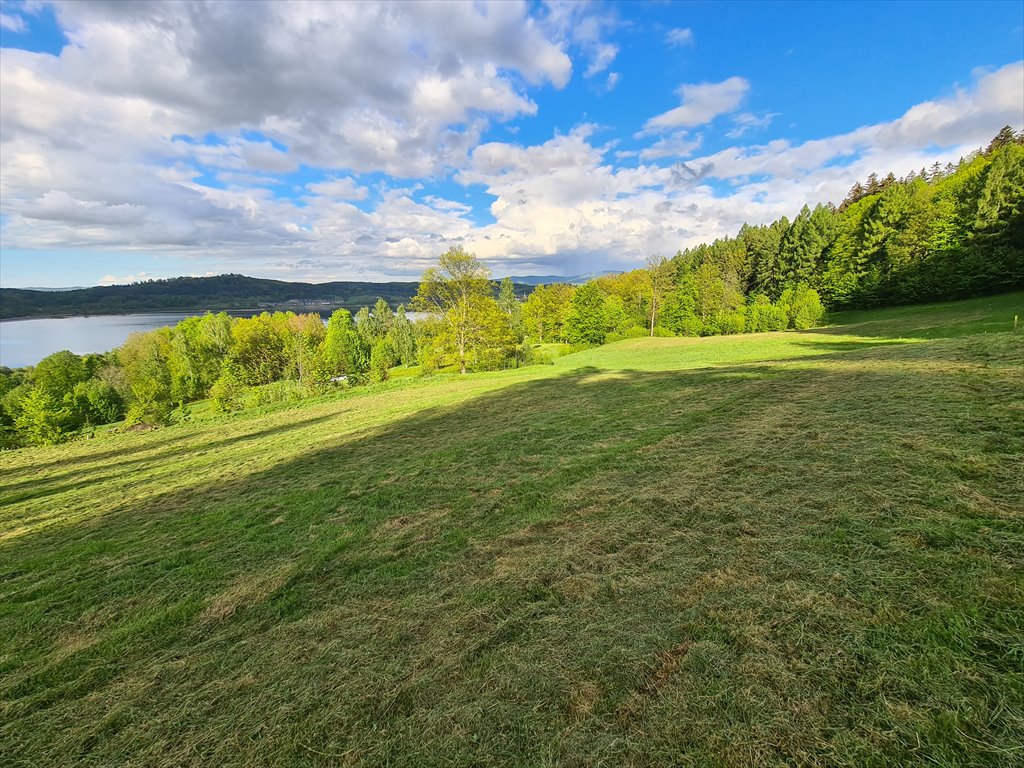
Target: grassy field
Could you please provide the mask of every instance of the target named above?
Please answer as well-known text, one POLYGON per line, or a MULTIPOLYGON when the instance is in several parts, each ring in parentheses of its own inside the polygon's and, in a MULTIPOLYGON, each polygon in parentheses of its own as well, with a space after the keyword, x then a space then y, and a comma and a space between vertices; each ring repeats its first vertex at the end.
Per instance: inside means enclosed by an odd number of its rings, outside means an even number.
POLYGON ((866 765, 1021 766, 1024 748, 1024 335, 1011 332, 1013 314, 1024 315, 1024 293, 950 304, 850 314, 817 331, 694 339, 637 339, 558 358, 555 364, 501 373, 399 380, 324 400, 0 456, 0 765, 113 765, 663 766, 866 765))

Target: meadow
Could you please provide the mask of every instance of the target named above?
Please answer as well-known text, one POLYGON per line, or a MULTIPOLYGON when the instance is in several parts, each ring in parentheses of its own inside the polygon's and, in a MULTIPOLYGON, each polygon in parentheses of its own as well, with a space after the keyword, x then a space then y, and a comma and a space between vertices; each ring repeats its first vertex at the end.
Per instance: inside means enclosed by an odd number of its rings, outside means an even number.
POLYGON ((1024 292, 958 302, 834 315, 827 327, 800 332, 628 340, 557 358, 552 364, 494 373, 400 378, 313 401, 224 415, 201 412, 190 422, 150 431, 110 432, 66 445, 0 453, 0 764, 11 765, 764 766, 1020 766, 1024 751, 1024 334, 1013 331, 1013 315, 1024 315, 1024 292))

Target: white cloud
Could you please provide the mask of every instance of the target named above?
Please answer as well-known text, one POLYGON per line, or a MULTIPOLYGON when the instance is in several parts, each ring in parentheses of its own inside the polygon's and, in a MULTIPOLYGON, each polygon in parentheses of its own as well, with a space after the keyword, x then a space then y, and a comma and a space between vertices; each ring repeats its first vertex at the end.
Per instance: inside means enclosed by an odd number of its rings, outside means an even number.
POLYGON ((26 29, 26 23, 22 17, 4 13, 0 13, 0 28, 16 33, 23 33, 26 29))
POLYGON ((641 160, 650 160, 671 157, 687 158, 702 145, 703 136, 699 134, 693 138, 684 131, 679 131, 657 141, 650 146, 642 150, 638 154, 641 160))
POLYGON ((715 117, 734 111, 739 107, 750 88, 750 83, 742 77, 735 76, 718 83, 682 84, 677 91, 683 102, 680 106, 649 119, 644 125, 644 133, 655 133, 665 129, 699 126, 711 122, 715 117))
POLYGON ((127 284, 149 280, 155 278, 152 274, 141 270, 139 273, 133 275, 117 276, 108 274, 102 277, 99 281, 99 285, 110 285, 127 284))
MULTIPOLYGON (((857 178, 951 160, 988 141, 1004 123, 1022 127, 1024 63, 975 74, 972 84, 913 107, 898 119, 803 143, 782 140, 695 156, 708 132, 698 127, 724 114, 733 114, 728 131, 752 131, 772 118, 771 113, 739 111, 750 86, 743 78, 680 87, 681 106, 647 122, 652 144, 627 155, 616 151, 615 138, 588 124, 535 145, 480 140, 490 122, 534 114, 528 84, 560 87, 572 76, 567 51, 580 51, 586 68, 596 65, 611 21, 592 22, 556 33, 552 17, 537 21, 521 3, 360 5, 307 3, 294 5, 62 4, 58 13, 72 43, 59 56, 6 49, 0 63, 0 181, 4 248, 123 251, 202 258, 201 267, 298 279, 416 277, 439 253, 459 243, 487 258, 498 273, 524 270, 573 273, 643 264, 643 258, 733 233, 743 223, 794 215, 803 204, 841 198, 857 178), (492 198, 492 223, 481 225, 460 191, 392 180, 367 184, 365 172, 415 179, 437 175, 463 185, 481 185, 492 198), (278 196, 269 182, 302 164, 318 174, 290 200, 278 196)), ((586 6, 552 6, 561 19, 586 20, 586 6)), ((617 73, 608 71, 604 87, 615 85, 617 73)), ((141 273, 108 280, 145 279, 141 273)))
POLYGON ((594 57, 585 71, 584 76, 588 78, 593 76, 605 70, 614 60, 618 53, 618 45, 603 43, 596 46, 594 57))
POLYGON ((616 87, 619 82, 621 78, 621 74, 617 72, 610 72, 607 77, 605 85, 605 89, 608 91, 612 91, 616 87))
POLYGON ((315 195, 342 200, 365 200, 368 194, 368 188, 359 186, 355 180, 349 177, 331 179, 323 182, 311 183, 306 185, 308 190, 315 195))
POLYGON ((596 3, 584 2, 577 0, 548 0, 544 3, 542 23, 555 39, 560 41, 566 46, 580 51, 588 63, 583 77, 590 78, 607 69, 614 61, 619 51, 618 46, 605 40, 606 36, 620 24, 612 13, 598 11, 596 3))
POLYGON ((747 112, 737 114, 732 117, 734 128, 725 134, 730 138, 738 138, 751 130, 767 127, 779 113, 766 113, 759 115, 747 112))
POLYGON ((312 1, 246 4, 212 2, 135 4, 70 2, 57 5, 57 16, 71 44, 57 57, 21 57, 3 66, 5 98, 10 78, 21 77, 14 111, 34 124, 35 134, 77 133, 83 124, 101 118, 113 135, 127 134, 134 140, 164 141, 172 135, 238 137, 241 131, 258 131, 282 145, 292 157, 287 161, 274 155, 274 147, 249 147, 253 169, 278 171, 301 162, 329 168, 349 168, 409 177, 435 173, 464 157, 488 118, 504 119, 537 111, 521 85, 549 83, 562 88, 568 81, 573 66, 559 45, 548 39, 522 3, 469 4, 411 3, 350 4, 312 1), (87 108, 84 115, 72 105, 62 109, 51 96, 62 89, 87 108), (19 64, 29 72, 16 74, 19 64))
POLYGON ((678 47, 692 46, 694 43, 694 36, 692 30, 688 28, 675 28, 669 30, 666 36, 666 41, 669 46, 678 47))

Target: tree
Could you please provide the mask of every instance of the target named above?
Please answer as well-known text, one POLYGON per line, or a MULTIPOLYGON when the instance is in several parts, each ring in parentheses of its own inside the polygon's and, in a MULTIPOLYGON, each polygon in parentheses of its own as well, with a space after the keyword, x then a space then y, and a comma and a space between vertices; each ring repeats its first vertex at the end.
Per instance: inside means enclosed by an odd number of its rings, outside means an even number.
POLYGON ((511 279, 507 277, 500 282, 499 289, 498 306, 508 319, 509 327, 518 344, 525 337, 525 328, 523 320, 523 308, 515 294, 514 286, 511 279))
POLYGON ((73 417, 70 409, 43 387, 36 386, 30 389, 26 396, 20 401, 21 410, 15 421, 16 428, 23 438, 31 445, 53 445, 67 440, 73 432, 69 425, 73 417))
POLYGON ((352 375, 365 371, 369 364, 369 352, 354 323, 350 311, 343 309, 339 309, 334 312, 329 320, 321 351, 323 377, 328 379, 341 375, 352 375))
POLYGON ((595 345, 604 344, 607 334, 607 321, 604 295, 594 282, 589 282, 576 289, 573 295, 566 320, 564 333, 566 341, 574 344, 595 345))
POLYGON ((561 338, 564 324, 575 288, 567 284, 557 283, 545 286, 537 286, 522 305, 523 320, 525 327, 530 336, 540 343, 561 338))
POLYGON ((649 257, 647 264, 647 270, 650 292, 649 327, 650 336, 654 337, 657 313, 661 310, 664 296, 671 289, 675 270, 674 264, 663 257, 649 257))
POLYGON ((60 401, 70 394, 76 385, 87 380, 90 374, 85 359, 69 351, 65 350, 51 354, 39 362, 32 371, 31 379, 34 386, 45 391, 54 401, 60 401))
POLYGON ((143 333, 139 332, 131 334, 126 341, 117 351, 117 356, 131 391, 132 399, 127 415, 127 420, 132 423, 147 422, 161 423, 167 420, 172 408, 171 383, 167 359, 170 332, 167 328, 143 333))
POLYGON ((288 329, 290 333, 290 359, 289 367, 295 371, 299 381, 309 384, 318 382, 323 380, 321 348, 326 336, 326 330, 319 314, 309 314, 293 315, 288 318, 288 329))
POLYGON ((389 332, 394 320, 394 314, 386 301, 382 298, 378 298, 372 310, 368 310, 365 312, 361 309, 357 316, 357 327, 360 333, 371 347, 383 339, 389 332))
POLYGON ((786 330, 789 320, 786 311, 781 307, 772 303, 765 294, 754 294, 748 302, 745 310, 746 318, 745 331, 751 333, 786 330))
POLYGON ((394 362, 394 354, 388 341, 384 337, 375 343, 371 350, 369 361, 369 371, 371 381, 378 382, 386 381, 388 379, 390 370, 394 362))
POLYGON ((407 318, 404 305, 399 305, 397 310, 388 336, 388 340, 398 362, 405 366, 411 366, 416 361, 416 345, 415 330, 412 323, 407 318))
POLYGON ((413 303, 417 310, 425 312, 440 321, 439 335, 434 340, 455 355, 461 374, 467 373, 467 358, 474 348, 485 343, 487 304, 494 302, 489 271, 475 256, 466 252, 460 247, 456 247, 441 255, 438 266, 429 268, 422 277, 418 292, 413 303))
POLYGON ((283 313, 270 314, 265 312, 253 317, 238 319, 232 327, 232 333, 234 341, 232 359, 237 363, 239 376, 245 385, 260 385, 269 383, 283 378, 289 360, 287 347, 288 343, 286 323, 287 319, 283 313))
POLYGON ((703 326, 696 313, 697 299, 697 291, 693 273, 687 269, 678 279, 674 290, 665 297, 663 309, 663 324, 672 332, 681 336, 700 336, 703 326))

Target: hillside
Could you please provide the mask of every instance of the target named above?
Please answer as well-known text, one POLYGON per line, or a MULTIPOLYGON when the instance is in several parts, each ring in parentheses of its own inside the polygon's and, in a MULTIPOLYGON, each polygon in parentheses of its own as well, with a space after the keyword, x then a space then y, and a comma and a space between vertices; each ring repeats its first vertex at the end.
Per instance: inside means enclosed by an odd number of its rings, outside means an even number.
MULTIPOLYGON (((383 298, 391 305, 408 304, 417 291, 418 282, 334 282, 318 284, 261 279, 232 274, 212 277, 183 277, 130 284, 61 290, 0 289, 0 318, 86 315, 185 310, 206 310, 270 308, 309 311, 340 307, 355 310, 363 306, 372 306, 378 298, 383 298)), ((527 294, 533 287, 517 285, 517 293, 527 294)))
POLYGON ((147 432, 126 432, 60 446, 0 453, 0 763, 7 765, 743 765, 1018 766, 1024 737, 1024 568, 1024 491, 1019 477, 1024 441, 1024 335, 1012 331, 1014 314, 1024 315, 1024 293, 945 304, 847 313, 812 331, 695 338, 636 338, 556 359, 554 365, 464 376, 400 379, 297 405, 212 417, 147 432))

